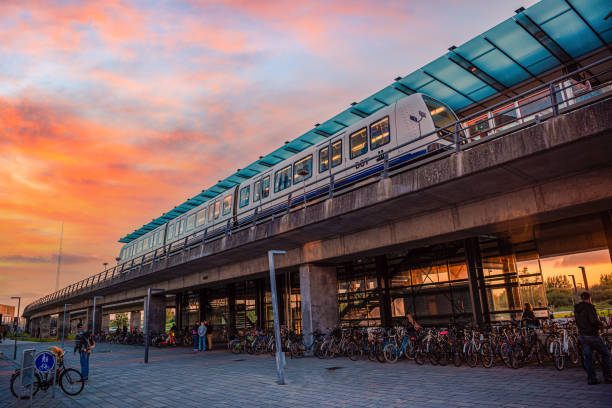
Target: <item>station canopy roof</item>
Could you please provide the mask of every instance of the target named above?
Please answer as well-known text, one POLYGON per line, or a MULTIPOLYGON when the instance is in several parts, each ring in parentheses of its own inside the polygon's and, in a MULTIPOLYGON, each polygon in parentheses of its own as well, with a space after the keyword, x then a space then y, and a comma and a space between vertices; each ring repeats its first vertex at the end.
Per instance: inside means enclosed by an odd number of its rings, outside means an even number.
POLYGON ((483 102, 502 95, 521 84, 534 80, 542 82, 541 76, 554 70, 565 67, 579 68, 577 60, 586 55, 600 49, 605 49, 609 52, 612 39, 612 16, 608 15, 612 11, 609 0, 544 0, 526 9, 518 9, 515 15, 458 47, 452 46, 447 53, 402 78, 398 77, 393 83, 310 130, 202 192, 119 240, 123 243, 128 243, 265 170, 379 110, 415 92, 422 92, 446 103, 455 111, 466 110, 473 106, 484 106, 483 102))

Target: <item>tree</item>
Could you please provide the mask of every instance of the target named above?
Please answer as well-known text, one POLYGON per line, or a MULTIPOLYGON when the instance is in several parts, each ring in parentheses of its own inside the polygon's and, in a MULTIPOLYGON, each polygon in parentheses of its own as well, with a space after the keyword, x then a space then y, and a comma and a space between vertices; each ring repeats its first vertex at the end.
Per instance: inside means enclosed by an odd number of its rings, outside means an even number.
POLYGON ((114 320, 112 320, 112 326, 114 326, 121 329, 121 328, 125 326, 127 327, 128 325, 128 317, 127 313, 117 313, 114 320))
POLYGON ((559 288, 557 289, 571 288, 572 286, 569 281, 567 277, 567 275, 556 275, 554 276, 548 277, 546 281, 547 288, 559 288))

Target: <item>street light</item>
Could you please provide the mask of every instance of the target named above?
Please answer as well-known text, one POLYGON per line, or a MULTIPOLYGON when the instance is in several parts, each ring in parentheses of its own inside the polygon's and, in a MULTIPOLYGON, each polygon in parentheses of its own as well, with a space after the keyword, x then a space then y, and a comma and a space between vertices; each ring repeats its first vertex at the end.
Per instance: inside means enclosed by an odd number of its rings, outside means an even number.
POLYGON ((164 289, 148 288, 146 301, 145 308, 145 317, 144 315, 145 320, 144 324, 145 338, 145 348, 144 363, 148 363, 149 351, 149 342, 150 344, 149 337, 150 337, 149 332, 149 315, 150 303, 151 297, 153 292, 164 292, 164 289))
POLYGON ((574 289, 575 293, 576 302, 578 302, 578 293, 575 278, 575 276, 571 274, 567 275, 570 276, 572 278, 573 284, 574 289))
POLYGON ((61 347, 63 351, 64 345, 65 328, 65 324, 66 310, 67 306, 72 306, 72 304, 64 304, 63 322, 62 327, 62 336, 61 347))
POLYGON ((584 285, 585 290, 588 291, 589 289, 586 273, 585 268, 584 266, 578 266, 578 267, 582 272, 583 279, 584 285))
POLYGON ((106 270, 108 263, 109 262, 105 262, 103 263, 104 269, 105 270, 106 270))
POLYGON ((271 287, 275 335, 276 347, 276 362, 278 381, 278 385, 285 385, 284 372, 284 363, 282 360, 283 353, 282 348, 280 332, 279 315, 277 299, 277 291, 275 275, 274 255, 277 254, 281 255, 286 253, 286 251, 278 250, 268 250, 268 256, 270 272, 270 281, 271 287))
POLYGON ((17 342, 17 332, 19 323, 20 307, 20 303, 21 297, 17 296, 14 296, 10 298, 13 299, 18 299, 18 310, 14 326, 14 352, 13 359, 16 360, 17 342))

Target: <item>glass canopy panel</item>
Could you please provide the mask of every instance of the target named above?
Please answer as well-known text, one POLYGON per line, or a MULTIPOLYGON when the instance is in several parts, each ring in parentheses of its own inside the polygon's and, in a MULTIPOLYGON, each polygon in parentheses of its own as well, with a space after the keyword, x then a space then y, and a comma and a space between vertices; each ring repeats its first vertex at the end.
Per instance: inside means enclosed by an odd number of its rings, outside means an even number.
POLYGON ((467 95, 480 89, 487 84, 475 76, 448 59, 447 54, 446 56, 439 58, 426 66, 424 70, 433 75, 437 79, 443 81, 462 93, 467 95))
POLYGON ((550 53, 526 31, 517 24, 513 19, 509 19, 488 31, 483 35, 491 40, 500 48, 523 66, 528 67, 548 58, 552 56, 550 53))
POLYGON ((441 100, 448 104, 453 109, 459 109, 466 106, 470 105, 472 102, 468 99, 457 93, 451 89, 444 85, 438 82, 433 82, 423 87, 419 91, 432 97, 436 99, 441 100))
POLYGON ((608 42, 612 41, 612 19, 608 18, 606 21, 604 19, 610 11, 610 0, 569 0, 573 6, 605 40, 608 42))
POLYGON ((541 27, 550 36, 569 54, 573 57, 578 57, 588 51, 598 48, 601 44, 601 42, 582 20, 573 11, 569 11, 545 23, 541 27), (579 37, 580 41, 575 40, 579 37))

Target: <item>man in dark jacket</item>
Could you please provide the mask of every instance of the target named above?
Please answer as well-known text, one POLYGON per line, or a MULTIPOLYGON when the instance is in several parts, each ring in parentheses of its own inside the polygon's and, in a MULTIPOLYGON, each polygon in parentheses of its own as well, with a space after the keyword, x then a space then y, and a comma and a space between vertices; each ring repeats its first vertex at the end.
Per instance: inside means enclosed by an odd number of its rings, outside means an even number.
POLYGON ((592 358, 593 349, 597 351, 601 357, 604 379, 605 383, 612 383, 612 365, 609 351, 599 335, 598 331, 602 327, 602 323, 599 319, 595 308, 591 302, 591 297, 588 292, 584 292, 580 295, 581 301, 574 308, 575 319, 579 335, 579 340, 583 347, 584 359, 584 363, 588 376, 588 385, 594 385, 600 383, 598 382, 592 358))

